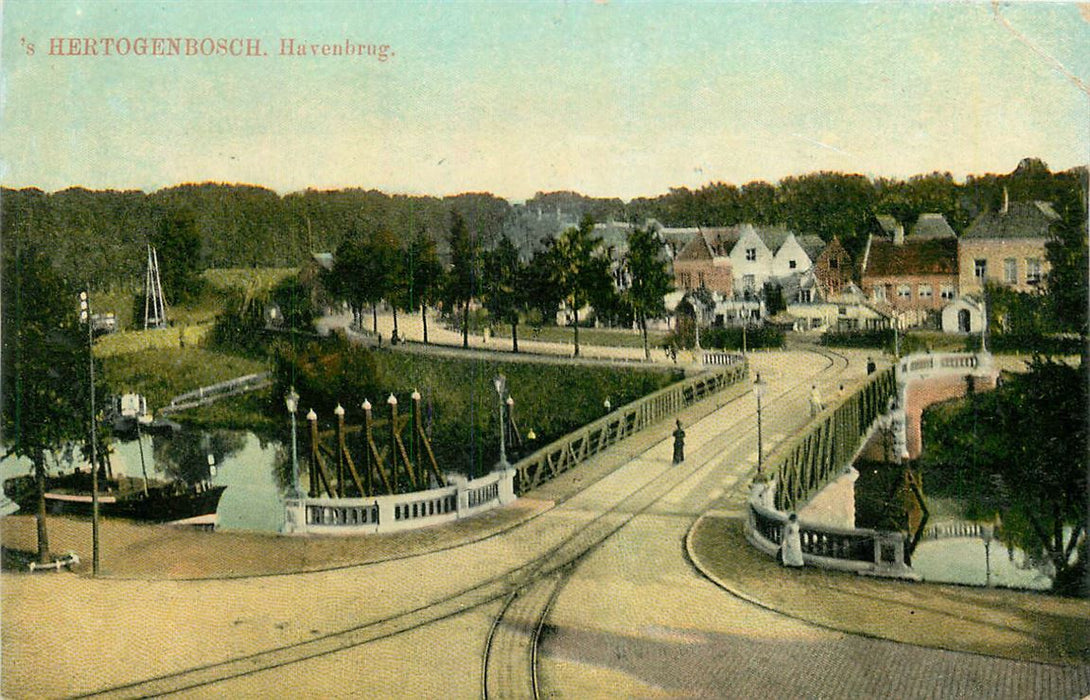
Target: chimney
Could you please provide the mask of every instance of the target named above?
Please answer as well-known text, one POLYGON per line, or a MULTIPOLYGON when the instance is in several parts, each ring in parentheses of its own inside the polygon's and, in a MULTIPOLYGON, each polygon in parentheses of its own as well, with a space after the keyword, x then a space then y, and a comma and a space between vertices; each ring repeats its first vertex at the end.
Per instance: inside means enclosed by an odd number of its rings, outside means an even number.
POLYGON ((1003 203, 1001 213, 1005 214, 1008 213, 1009 207, 1009 194, 1007 186, 1004 186, 1003 191, 1003 203))
POLYGON ((896 226, 893 237, 893 244, 896 246, 903 246, 905 241, 905 232, 903 224, 898 223, 896 226))

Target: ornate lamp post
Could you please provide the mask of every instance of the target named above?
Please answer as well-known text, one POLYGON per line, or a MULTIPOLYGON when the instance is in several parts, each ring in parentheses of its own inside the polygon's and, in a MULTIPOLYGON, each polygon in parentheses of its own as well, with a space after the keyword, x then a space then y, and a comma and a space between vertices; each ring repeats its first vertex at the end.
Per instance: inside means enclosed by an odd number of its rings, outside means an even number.
POLYGON ((297 499, 301 498, 302 496, 299 486, 299 479, 297 445, 297 430, 296 415, 298 407, 299 396, 292 386, 284 398, 286 408, 290 415, 291 427, 291 454, 292 476, 291 497, 297 499))
POLYGON ((762 399, 766 392, 768 384, 761 379, 760 373, 757 373, 753 387, 757 402, 757 425, 758 447, 758 467, 757 472, 758 476, 763 476, 763 445, 762 422, 762 399))
POLYGON ((505 432, 504 419, 504 411, 506 387, 506 379, 503 374, 498 374, 493 381, 499 400, 499 426, 500 430, 499 435, 500 439, 499 444, 500 450, 499 459, 495 466, 495 470, 505 470, 511 468, 506 458, 505 432))

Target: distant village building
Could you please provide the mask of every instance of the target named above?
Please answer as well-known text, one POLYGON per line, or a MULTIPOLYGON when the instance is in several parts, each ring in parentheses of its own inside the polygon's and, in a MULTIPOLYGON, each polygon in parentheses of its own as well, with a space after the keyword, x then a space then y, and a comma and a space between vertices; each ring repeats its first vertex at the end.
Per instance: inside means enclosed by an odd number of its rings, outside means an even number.
POLYGON ((961 237, 958 248, 959 268, 959 285, 961 294, 970 295, 983 293, 985 282, 1000 284, 1018 292, 1030 292, 1041 288, 1049 270, 1046 254, 1046 244, 1049 240, 1051 227, 1060 217, 1048 203, 1039 201, 1007 203, 1005 192, 1004 204, 999 211, 986 212, 977 217, 961 237))
MULTIPOLYGON (((852 282, 854 271, 852 258, 838 238, 834 236, 833 240, 821 250, 814 263, 814 274, 820 287, 830 294, 839 294, 848 283, 852 282)), ((809 300, 800 298, 796 301, 804 302, 809 300)))
POLYGON ((870 300, 879 308, 890 311, 911 325, 917 325, 929 319, 958 295, 958 239, 940 214, 922 215, 909 236, 904 235, 904 226, 887 216, 877 217, 885 235, 871 235, 868 239, 861 266, 861 287, 870 300))
POLYGON ((962 296, 943 308, 941 325, 944 332, 949 333, 974 334, 982 332, 984 323, 984 311, 983 304, 974 297, 962 296))

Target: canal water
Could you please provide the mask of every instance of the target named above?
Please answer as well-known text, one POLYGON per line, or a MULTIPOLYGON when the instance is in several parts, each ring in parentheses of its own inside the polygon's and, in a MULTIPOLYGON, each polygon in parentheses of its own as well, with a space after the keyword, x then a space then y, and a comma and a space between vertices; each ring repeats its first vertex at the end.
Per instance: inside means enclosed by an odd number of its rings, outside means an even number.
POLYGON ((1021 550, 1007 548, 999 541, 993 539, 987 547, 984 540, 979 538, 960 537, 955 538, 921 541, 912 557, 912 567, 925 581, 1036 590, 1049 590, 1053 581, 1048 574, 1030 562, 1021 550))
MULTIPOLYGON (((143 436, 139 444, 135 439, 113 442, 110 459, 115 475, 142 477, 141 448, 145 467, 150 478, 167 480, 183 474, 191 480, 206 480, 215 485, 227 485, 217 510, 218 529, 278 532, 282 524, 281 487, 277 483, 278 464, 287 460, 287 451, 278 442, 264 442, 252 432, 231 431, 189 432, 172 436, 143 436), (215 473, 210 475, 209 456, 211 454, 215 473)), ((0 475, 3 479, 30 473, 30 460, 9 458, 0 462, 0 475)), ((50 459, 51 469, 58 461, 60 470, 69 471, 77 466, 86 470, 86 464, 77 456, 74 460, 50 459)))

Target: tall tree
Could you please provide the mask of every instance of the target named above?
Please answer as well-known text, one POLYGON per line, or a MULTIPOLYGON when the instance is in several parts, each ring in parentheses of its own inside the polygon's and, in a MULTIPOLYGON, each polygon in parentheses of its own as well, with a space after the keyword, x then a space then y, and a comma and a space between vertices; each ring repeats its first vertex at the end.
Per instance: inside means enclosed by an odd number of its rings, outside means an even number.
POLYGON ((493 318, 512 327, 512 351, 518 353, 518 339, 517 330, 525 297, 525 270, 520 260, 518 251, 508 236, 503 236, 495 248, 484 255, 484 304, 493 318))
POLYGON ((405 261, 409 283, 407 299, 408 309, 420 308, 423 328, 423 343, 429 343, 427 322, 428 306, 435 303, 443 282, 443 270, 437 254, 435 241, 421 229, 406 248, 405 261))
POLYGON ((471 300, 478 296, 480 280, 480 248, 478 239, 469 229, 461 215, 456 212, 452 215, 452 221, 448 239, 450 249, 451 265, 447 278, 445 297, 452 307, 462 306, 463 347, 468 348, 469 307, 471 300))
POLYGON ((637 325, 642 335, 645 358, 650 359, 647 325, 648 320, 664 316, 666 312, 664 297, 673 290, 672 280, 667 268, 668 261, 663 249, 662 243, 653 231, 637 227, 628 234, 628 251, 626 263, 631 284, 624 294, 625 301, 633 311, 637 325))
POLYGON ((594 223, 589 217, 585 217, 579 226, 568 229, 557 238, 551 255, 552 271, 552 280, 571 311, 574 334, 574 356, 580 356, 578 310, 588 304, 589 300, 604 287, 612 284, 608 259, 599 254, 601 239, 592 235, 594 223))
POLYGON ((994 391, 973 394, 955 407, 944 406, 929 411, 924 420, 924 453, 921 459, 929 489, 933 494, 969 497, 980 519, 1000 514, 1006 539, 1055 570, 1055 589, 1069 594, 1079 588, 1087 564, 1085 547, 1080 547, 1087 524, 1086 488, 1087 416, 1086 366, 1075 368, 1062 363, 1035 359, 1026 374, 1015 374, 994 391))
POLYGON ((58 453, 74 443, 89 442, 91 435, 89 415, 89 346, 85 327, 77 323, 78 293, 54 272, 45 253, 31 244, 6 246, 3 252, 2 289, 3 293, 2 336, 2 421, 8 453, 30 459, 38 487, 37 527, 39 562, 48 562, 50 558, 44 496, 48 454, 58 453))
POLYGON ((164 293, 169 305, 192 300, 202 287, 201 240, 194 215, 185 209, 172 212, 163 219, 156 235, 152 237, 151 244, 155 246, 160 267, 160 277, 164 293))

